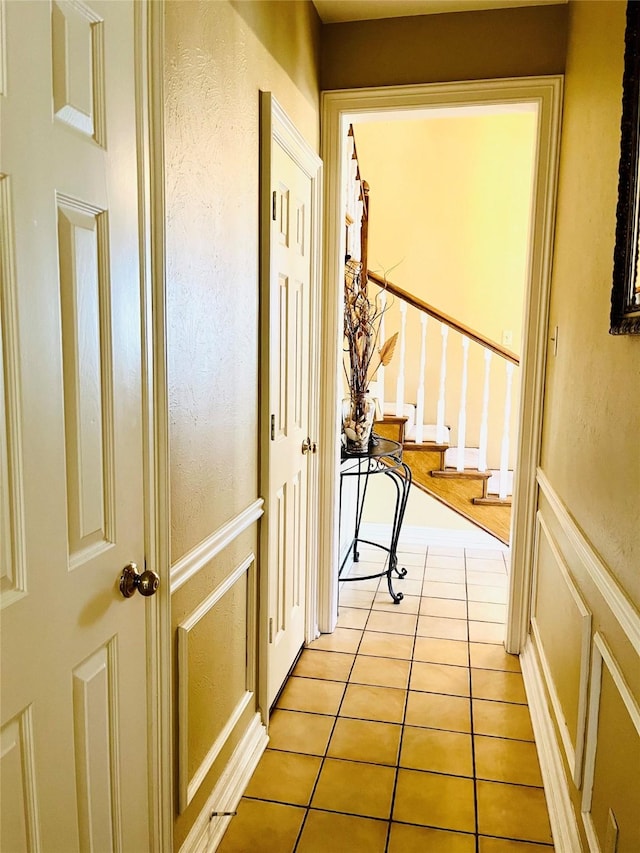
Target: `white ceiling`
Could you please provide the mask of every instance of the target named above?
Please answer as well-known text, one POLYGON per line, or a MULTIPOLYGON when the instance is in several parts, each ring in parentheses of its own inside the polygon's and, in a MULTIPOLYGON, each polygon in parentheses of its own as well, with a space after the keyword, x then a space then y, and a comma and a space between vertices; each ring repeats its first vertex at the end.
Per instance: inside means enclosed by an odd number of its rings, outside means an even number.
POLYGON ((467 11, 474 11, 515 7, 566 3, 568 0, 313 0, 315 6, 323 23, 329 23, 420 15, 467 11))

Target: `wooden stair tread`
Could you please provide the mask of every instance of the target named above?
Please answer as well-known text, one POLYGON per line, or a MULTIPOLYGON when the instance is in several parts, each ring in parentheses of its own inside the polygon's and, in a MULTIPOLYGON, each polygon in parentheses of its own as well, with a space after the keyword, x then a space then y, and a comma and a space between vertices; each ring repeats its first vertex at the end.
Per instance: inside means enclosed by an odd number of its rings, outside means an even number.
POLYGON ((413 440, 405 440, 403 444, 403 449, 406 451, 422 451, 443 452, 447 450, 449 446, 448 444, 441 444, 433 442, 424 442, 416 444, 413 440))
POLYGON ((481 472, 475 469, 465 469, 461 472, 456 469, 446 468, 439 470, 435 470, 431 472, 431 476, 436 478, 451 479, 489 480, 491 476, 490 472, 481 472))
POLYGON ((490 494, 485 497, 473 498, 473 502, 475 505, 486 506, 504 506, 511 507, 512 503, 511 496, 501 500, 497 495, 492 495, 490 494))

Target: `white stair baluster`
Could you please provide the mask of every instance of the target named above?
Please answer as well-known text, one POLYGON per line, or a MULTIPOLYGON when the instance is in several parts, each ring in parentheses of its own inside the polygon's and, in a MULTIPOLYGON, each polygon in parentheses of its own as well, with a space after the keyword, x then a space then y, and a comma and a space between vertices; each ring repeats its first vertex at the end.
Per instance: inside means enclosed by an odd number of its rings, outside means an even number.
POLYGON ((511 399, 511 390, 514 368, 514 364, 510 362, 506 362, 506 383, 503 432, 501 446, 501 450, 499 480, 499 498, 502 500, 506 499, 508 490, 508 474, 510 431, 511 399))
POLYGON ((487 469, 488 426, 489 403, 490 395, 490 371, 492 356, 492 351, 488 349, 484 349, 484 356, 485 364, 483 398, 479 446, 479 453, 478 470, 484 473, 487 469))
MULTIPOLYGON (((387 296, 387 292, 383 289, 380 293, 379 300, 381 316, 379 331, 379 335, 380 347, 386 342, 385 329, 385 319, 387 296)), ((377 372, 377 390, 380 408, 384 416, 385 392, 384 384, 385 368, 381 364, 377 372)))
POLYGON ((469 339, 465 337, 462 338, 463 360, 461 386, 459 414, 458 419, 458 432, 457 471, 464 471, 465 465, 466 419, 466 407, 468 376, 468 365, 469 339))
POLYGON ((428 317, 427 313, 421 312, 421 344, 420 357, 419 378, 416 399, 416 425, 415 440, 416 444, 422 443, 423 439, 424 415, 424 397, 425 393, 424 389, 426 358, 426 340, 428 317))
POLYGON ((396 387, 396 417, 402 417, 404 408, 405 372, 406 344, 406 325, 407 303, 401 300, 400 305, 401 320, 400 335, 400 353, 399 357, 400 361, 396 387))
POLYGON ((440 382, 439 391, 439 396, 437 406, 437 427, 436 434, 437 442, 441 444, 445 442, 445 405, 446 383, 446 375, 447 369, 446 362, 448 334, 449 328, 445 324, 441 324, 442 347, 441 352, 440 382))

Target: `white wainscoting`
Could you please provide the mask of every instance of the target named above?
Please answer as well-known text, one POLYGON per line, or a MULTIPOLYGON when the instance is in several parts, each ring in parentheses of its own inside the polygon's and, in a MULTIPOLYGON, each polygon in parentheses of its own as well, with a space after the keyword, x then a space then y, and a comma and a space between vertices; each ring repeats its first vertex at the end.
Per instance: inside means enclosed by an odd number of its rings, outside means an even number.
POLYGON ((256 646, 256 619, 255 580, 253 576, 255 569, 255 556, 252 552, 200 604, 189 616, 178 625, 178 669, 179 789, 180 812, 184 811, 195 795, 255 694, 256 672, 255 650, 256 646), (228 718, 194 773, 189 775, 189 693, 190 689, 189 674, 189 642, 191 633, 195 627, 245 575, 247 583, 246 620, 246 658, 245 689, 228 718))
POLYGON ((578 789, 581 783, 583 750, 587 708, 587 696, 589 672, 592 615, 586 606, 576 586, 564 559, 542 516, 538 511, 537 518, 534 584, 532 595, 532 616, 531 620, 532 632, 546 687, 554 712, 560 733, 567 761, 571 770, 574 783, 578 789), (580 640, 580 665, 578 704, 576 711, 577 724, 575 734, 570 732, 545 649, 544 638, 541 634, 537 616, 537 600, 539 569, 540 537, 546 541, 553 556, 556 569, 566 586, 579 617, 581 633, 580 640))
MULTIPOLYGON (((582 804, 582 816, 591 852, 598 853, 603 849, 599 843, 591 815, 593 789, 598 736, 600 703, 602 680, 602 666, 605 665, 620 695, 639 738, 640 738, 640 709, 629 688, 619 666, 603 636, 598 631, 593 638, 593 657, 591 673, 591 683, 585 761, 584 786, 582 804)), ((609 849, 615 851, 617 838, 612 838, 604 853, 608 853, 609 849)), ((614 821, 615 832, 617 837, 617 828, 614 821)))

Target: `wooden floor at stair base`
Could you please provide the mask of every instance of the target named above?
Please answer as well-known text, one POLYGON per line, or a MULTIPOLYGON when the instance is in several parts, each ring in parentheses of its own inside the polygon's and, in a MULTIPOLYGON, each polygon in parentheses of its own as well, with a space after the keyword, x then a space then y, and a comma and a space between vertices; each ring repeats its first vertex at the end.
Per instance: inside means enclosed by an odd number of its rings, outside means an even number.
POLYGON ((473 498, 482 496, 483 481, 478 479, 458 479, 446 477, 431 477, 431 471, 439 469, 441 456, 440 451, 409 450, 405 445, 403 459, 411 468, 414 484, 418 487, 507 544, 509 543, 511 515, 511 506, 497 506, 477 505, 472 502, 473 498))

